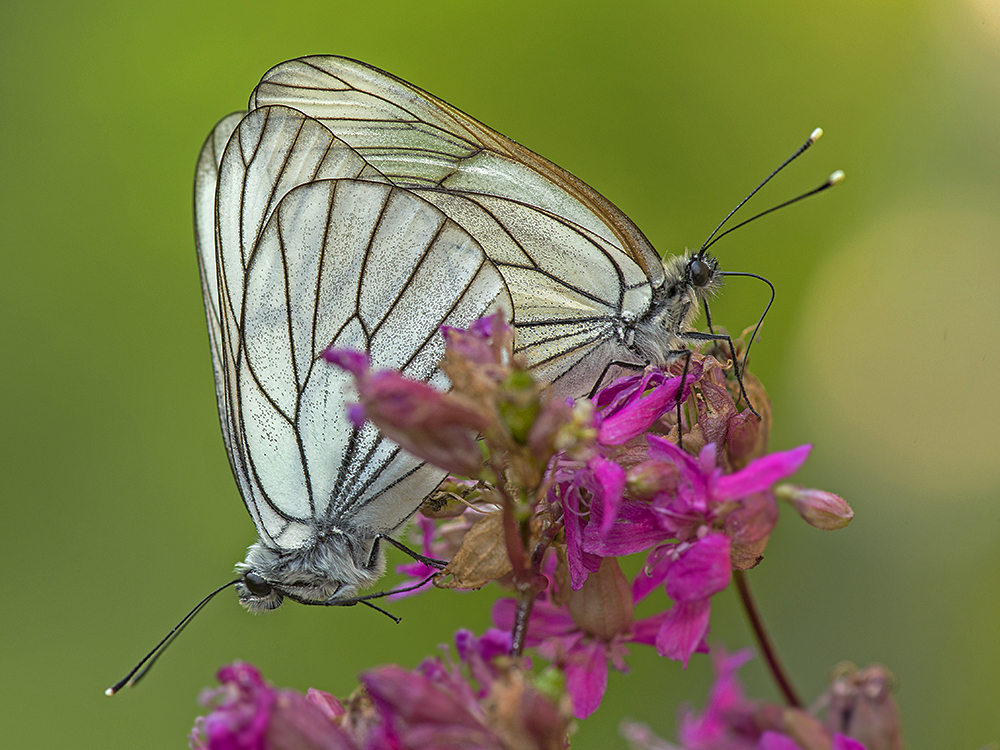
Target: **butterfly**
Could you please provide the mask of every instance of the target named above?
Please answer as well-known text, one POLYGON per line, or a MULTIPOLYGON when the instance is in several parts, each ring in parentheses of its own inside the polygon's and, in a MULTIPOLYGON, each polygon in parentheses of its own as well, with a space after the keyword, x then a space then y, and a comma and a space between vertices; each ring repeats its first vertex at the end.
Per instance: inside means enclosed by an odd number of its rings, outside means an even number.
POLYGON ((249 98, 249 110, 222 118, 205 142, 197 164, 194 201, 196 238, 222 430, 233 473, 259 536, 238 568, 240 603, 254 611, 275 608, 286 598, 308 604, 346 603, 381 576, 385 565, 381 543, 403 528, 444 474, 402 451, 369 424, 357 429, 345 415, 353 394, 348 375, 322 361, 328 346, 369 351, 373 363, 446 390, 449 382, 437 366, 442 354, 441 325, 462 327, 493 311, 502 310, 515 328, 515 352, 562 396, 585 396, 614 364, 665 364, 692 341, 723 337, 690 331, 700 305, 720 288, 722 274, 714 257, 703 251, 661 259, 641 231, 610 201, 570 173, 430 94, 370 65, 343 57, 313 56, 284 62, 266 73, 249 98))

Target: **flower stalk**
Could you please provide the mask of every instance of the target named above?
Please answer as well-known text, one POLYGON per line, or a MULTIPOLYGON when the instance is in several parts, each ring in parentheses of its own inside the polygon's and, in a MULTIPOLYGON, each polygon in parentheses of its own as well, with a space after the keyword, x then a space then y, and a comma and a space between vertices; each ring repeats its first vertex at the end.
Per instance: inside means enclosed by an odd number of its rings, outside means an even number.
POLYGON ((788 675, 778 655, 749 585, 745 571, 735 570, 733 576, 739 597, 752 631, 769 670, 788 706, 795 708, 802 708, 803 704, 788 675))

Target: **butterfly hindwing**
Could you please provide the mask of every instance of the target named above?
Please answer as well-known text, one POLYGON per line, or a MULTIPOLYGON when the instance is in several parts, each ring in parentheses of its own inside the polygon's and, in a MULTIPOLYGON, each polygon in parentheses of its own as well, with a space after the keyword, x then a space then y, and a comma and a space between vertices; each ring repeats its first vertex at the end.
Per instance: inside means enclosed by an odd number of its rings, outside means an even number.
POLYGON ((443 388, 448 384, 436 367, 444 348, 437 330, 443 324, 463 326, 496 308, 512 309, 505 283, 474 238, 418 194, 392 186, 314 120, 281 106, 251 111, 232 132, 221 160, 216 161, 218 138, 210 137, 200 160, 196 196, 196 226, 224 434, 241 492, 264 543, 291 549, 309 542, 321 522, 383 534, 400 526, 440 479, 440 472, 424 465, 381 437, 370 424, 356 431, 346 418, 351 391, 348 376, 320 359, 328 345, 371 351, 373 366, 394 368, 443 388), (216 195, 213 236, 206 215, 211 191, 216 195), (217 187, 210 180, 216 163, 217 187))

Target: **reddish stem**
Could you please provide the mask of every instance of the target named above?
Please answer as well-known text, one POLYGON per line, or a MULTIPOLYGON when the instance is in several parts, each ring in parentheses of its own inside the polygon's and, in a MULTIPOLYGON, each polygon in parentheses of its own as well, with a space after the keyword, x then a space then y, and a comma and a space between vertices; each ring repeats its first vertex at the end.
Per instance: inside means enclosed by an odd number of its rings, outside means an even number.
POLYGON ((787 704, 794 708, 802 708, 803 706, 777 654, 764 623, 750 588, 745 571, 736 570, 733 574, 738 592, 752 629, 765 660, 787 704))

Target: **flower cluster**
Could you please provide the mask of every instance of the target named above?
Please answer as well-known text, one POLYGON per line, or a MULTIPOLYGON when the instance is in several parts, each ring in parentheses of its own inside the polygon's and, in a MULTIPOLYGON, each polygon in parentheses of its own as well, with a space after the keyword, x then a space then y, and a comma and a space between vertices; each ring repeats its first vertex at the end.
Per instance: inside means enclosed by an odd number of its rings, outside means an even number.
MULTIPOLYGON (((655 644, 658 654, 687 663, 694 652, 706 652, 712 596, 728 587, 732 572, 757 565, 778 517, 776 494, 789 501, 809 523, 827 529, 845 525, 852 515, 848 505, 831 493, 774 485, 797 471, 809 454, 810 446, 766 454, 770 407, 762 387, 748 375, 746 380, 765 418, 736 406, 733 380, 714 358, 695 354, 670 370, 651 368, 616 380, 589 401, 566 402, 552 397, 513 357, 511 328, 497 315, 477 321, 467 332, 447 327, 444 368, 454 387, 446 394, 392 372, 371 373, 362 354, 340 351, 327 353, 328 359, 354 373, 361 404, 354 417, 371 419, 383 432, 420 457, 447 470, 476 480, 465 485, 476 494, 473 502, 453 492, 450 544, 427 518, 420 521, 423 553, 452 559, 444 577, 451 586, 474 588, 512 573, 523 602, 502 602, 493 613, 497 626, 517 630, 517 612, 525 613, 524 596, 536 598, 527 622, 526 643, 563 668, 577 717, 586 717, 599 705, 606 685, 608 664, 624 670, 624 642, 655 644), (633 605, 662 587, 673 605, 641 623, 631 622, 633 605), (647 552, 646 566, 629 586, 615 558, 647 552)), ((402 570, 414 579, 434 572, 410 563, 402 570)))
MULTIPOLYGON (((727 588, 734 573, 757 566, 778 519, 778 499, 788 502, 810 525, 828 530, 844 527, 854 515, 846 502, 831 493, 778 483, 798 471, 812 450, 809 445, 769 454, 770 404, 759 382, 710 356, 693 353, 666 368, 651 368, 616 379, 590 399, 559 399, 513 355, 513 331, 498 314, 476 322, 467 330, 443 328, 447 351, 441 367, 453 385, 447 393, 389 371, 373 371, 364 352, 326 351, 326 360, 353 373, 359 399, 349 415, 358 425, 367 419, 408 452, 452 474, 425 503, 414 527, 422 556, 451 561, 440 573, 417 556, 398 570, 414 583, 433 575, 439 588, 474 589, 494 581, 515 594, 494 604, 495 628, 479 639, 464 631, 458 638, 459 666, 441 658, 427 660, 413 672, 389 666, 362 675, 362 693, 343 706, 323 693, 292 698, 263 684, 252 668, 236 665, 219 674, 225 686, 210 697, 220 707, 196 727, 201 747, 485 748, 565 746, 569 716, 582 720, 598 709, 607 688, 609 667, 625 672, 629 644, 643 644, 686 666, 694 653, 707 651, 712 597, 727 588), (336 731, 327 745, 277 745, 270 739, 286 710, 322 713, 336 731), (617 558, 644 553, 646 562, 633 581, 625 577, 617 558), (212 737, 243 732, 266 738, 259 744, 213 744, 212 737), (637 620, 633 611, 640 600, 663 601, 654 615, 637 620), (552 667, 534 675, 522 653, 526 647, 552 667), (737 406, 745 388, 756 409, 737 406), (252 716, 268 715, 264 730, 252 716)), ((746 657, 716 657, 720 681, 705 714, 682 719, 681 741, 689 749, 814 747, 780 725, 760 723, 761 707, 742 699, 734 673, 746 657), (751 717, 757 730, 739 741, 715 741, 751 717)), ((855 750, 850 730, 825 735, 842 750, 855 750)), ((643 744, 635 724, 628 735, 637 748, 660 747, 654 737, 643 744)), ((399 586, 401 596, 415 592, 409 584, 399 586)))
POLYGON ((632 750, 903 750, 898 710, 889 688, 894 679, 882 665, 872 665, 861 670, 851 665, 841 665, 835 672, 828 689, 817 702, 826 708, 826 718, 821 719, 802 709, 776 705, 746 697, 737 675, 738 670, 752 658, 752 651, 745 649, 730 656, 723 651, 712 654, 716 677, 704 709, 699 713, 689 707, 682 707, 678 716, 678 747, 659 738, 644 724, 630 720, 622 721, 621 732, 632 750))
POLYGON ((479 639, 468 631, 460 631, 455 638, 459 660, 457 664, 447 657, 428 658, 412 671, 391 664, 362 673, 357 691, 343 703, 329 693, 311 688, 305 695, 292 690, 273 688, 250 664, 238 663, 223 668, 217 673, 222 687, 204 694, 201 701, 214 709, 207 717, 199 717, 189 740, 192 750, 405 750, 503 750, 511 747, 526 750, 557 750, 563 747, 570 719, 557 701, 529 682, 506 655, 511 642, 508 634, 491 630, 479 639))

